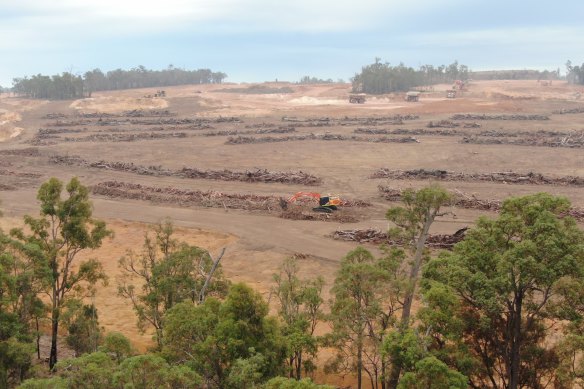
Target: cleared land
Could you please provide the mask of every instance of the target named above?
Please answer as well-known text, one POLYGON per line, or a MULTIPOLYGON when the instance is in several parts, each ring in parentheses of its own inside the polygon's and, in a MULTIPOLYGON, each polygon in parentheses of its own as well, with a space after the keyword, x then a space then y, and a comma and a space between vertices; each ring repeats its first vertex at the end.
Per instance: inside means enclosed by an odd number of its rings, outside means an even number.
POLYGON ((399 199, 399 190, 438 182, 460 196, 451 216, 443 218, 434 226, 433 235, 451 234, 471 224, 481 214, 494 216, 502 198, 544 191, 569 197, 580 221, 584 204, 584 104, 575 97, 580 88, 559 82, 544 87, 534 81, 473 82, 460 98, 446 99, 446 84, 423 96, 418 103, 405 103, 401 95, 370 97, 365 104, 349 104, 349 85, 310 85, 268 84, 269 90, 276 92, 286 88, 286 93, 249 93, 241 85, 187 86, 168 88, 165 98, 144 98, 154 92, 150 89, 96 93, 92 99, 54 102, 25 100, 3 95, 0 100, 0 205, 6 217, 0 221, 3 228, 18 224, 23 214, 37 212, 36 191, 40 184, 53 175, 65 181, 75 175, 94 189, 95 216, 106 219, 117 235, 91 256, 101 259, 110 275, 110 285, 99 289, 96 299, 102 326, 123 331, 143 350, 151 336, 138 334, 133 313, 125 301, 116 296, 117 261, 128 248, 139 249, 149 224, 170 217, 180 228, 180 236, 215 253, 225 246, 224 270, 231 279, 247 281, 268 296, 273 274, 286 256, 298 255, 304 277, 321 273, 330 285, 342 256, 359 243, 333 239, 334 231, 383 231, 386 227, 385 210, 399 199), (311 202, 292 204, 286 213, 279 208, 278 199, 300 191, 337 194, 348 204, 331 217, 313 214, 311 202))

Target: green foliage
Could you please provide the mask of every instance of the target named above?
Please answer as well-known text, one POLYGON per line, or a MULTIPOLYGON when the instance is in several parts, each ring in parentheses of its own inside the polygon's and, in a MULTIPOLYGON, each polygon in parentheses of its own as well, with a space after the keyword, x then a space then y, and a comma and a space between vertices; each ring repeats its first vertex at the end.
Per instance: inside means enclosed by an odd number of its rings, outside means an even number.
POLYGON ((126 358, 133 355, 134 351, 132 347, 129 339, 122 334, 118 332, 110 332, 104 336, 103 342, 99 349, 102 352, 114 357, 114 358, 119 364, 126 358))
POLYGON ((91 93, 95 91, 114 90, 192 84, 201 84, 220 83, 228 76, 222 72, 213 72, 209 69, 187 70, 174 67, 171 65, 166 69, 156 71, 147 69, 142 66, 128 70, 117 69, 104 73, 99 69, 88 71, 82 76, 74 75, 69 72, 65 72, 59 75, 47 76, 39 74, 31 77, 17 78, 13 80, 13 93, 31 98, 60 100, 65 99, 74 99, 86 97, 91 97, 91 93))
POLYGON ((171 366, 162 358, 153 354, 147 354, 128 358, 121 363, 118 371, 115 376, 115 382, 118 387, 129 389, 156 389, 160 388, 177 389, 188 389, 196 387, 200 384, 201 379, 194 371, 185 366, 171 366))
POLYGON ((314 333, 317 324, 323 317, 321 306, 323 302, 322 291, 324 280, 321 276, 311 280, 302 280, 298 278, 298 262, 292 258, 287 258, 280 268, 280 273, 274 275, 275 286, 271 289, 279 305, 279 315, 283 322, 282 331, 287 343, 288 355, 286 361, 289 371, 289 376, 301 380, 302 369, 310 371, 314 368, 313 360, 318 350, 318 340, 314 333))
MULTIPOLYGON (((198 247, 176 241, 173 237, 174 229, 172 224, 168 221, 155 227, 155 237, 146 234, 142 253, 137 254, 130 250, 118 263, 124 274, 118 286, 118 293, 130 301, 138 317, 139 328, 144 331, 147 326, 153 326, 156 332, 155 338, 159 349, 162 345, 163 321, 166 312, 176 304, 185 301, 198 302, 200 292, 213 266, 213 262, 208 252, 198 247), (137 285, 141 285, 141 291, 137 291, 137 285)), ((207 294, 214 296, 223 297, 227 290, 229 283, 223 276, 220 264, 213 274, 212 282, 207 286, 207 294)))
POLYGON ((170 362, 183 362, 201 375, 207 383, 220 388, 225 387, 232 369, 237 366, 236 373, 230 378, 239 382, 256 381, 258 373, 262 380, 276 375, 280 372, 285 352, 285 344, 275 320, 267 317, 268 309, 261 296, 242 284, 232 286, 224 303, 212 298, 206 299, 201 305, 185 302, 177 304, 167 312, 165 319, 163 354, 170 362))
POLYGON ((249 389, 258 388, 260 383, 263 379, 263 371, 266 364, 265 357, 261 354, 255 354, 245 359, 240 358, 235 361, 232 366, 227 379, 227 387, 235 389, 249 389))
POLYGON ((416 70, 401 63, 396 66, 392 66, 388 63, 382 63, 380 59, 376 58, 374 63, 363 67, 361 73, 357 74, 352 78, 353 92, 361 92, 373 94, 381 94, 402 91, 406 91, 414 87, 454 81, 458 79, 465 80, 468 78, 468 67, 464 65, 459 65, 457 61, 448 66, 443 65, 436 68, 431 65, 425 65, 416 70))
POLYGON ((51 378, 44 378, 30 379, 23 382, 17 389, 71 389, 68 385, 66 380, 60 377, 55 377, 51 378))
POLYGON ((366 372, 372 384, 383 381, 387 373, 388 364, 381 348, 385 338, 395 326, 397 322, 396 314, 403 308, 402 296, 407 285, 404 281, 403 269, 404 253, 398 249, 385 249, 383 256, 376 260, 367 249, 360 247, 348 253, 342 261, 331 292, 333 296, 330 318, 332 333, 327 336, 327 342, 337 350, 336 357, 328 364, 327 369, 332 371, 357 373, 359 388, 362 383, 362 370, 366 372))
POLYGON ((80 357, 68 359, 61 361, 55 367, 59 377, 65 379, 69 388, 77 388, 94 389, 114 387, 114 374, 117 368, 117 364, 105 353, 98 352, 90 354, 86 354, 80 357))
POLYGON ((451 369, 444 363, 433 356, 429 356, 416 362, 414 371, 405 373, 398 385, 397 389, 466 389, 468 386, 467 378, 459 372, 451 369))
POLYGON ((307 75, 301 78, 298 82, 298 84, 304 84, 302 85, 311 84, 331 84, 335 82, 331 79, 322 79, 315 77, 311 77, 307 75))
POLYGON ((466 372, 474 386, 486 388, 495 387, 494 382, 506 382, 509 388, 523 386, 536 387, 556 371, 558 357, 547 341, 549 323, 556 319, 568 319, 574 322, 582 321, 582 312, 571 306, 574 301, 584 301, 583 289, 570 290, 569 294, 561 286, 567 283, 582 285, 584 274, 584 235, 571 217, 562 217, 570 205, 566 199, 541 193, 534 195, 509 199, 503 203, 500 217, 495 220, 480 218, 465 240, 457 245, 452 253, 446 253, 429 263, 425 271, 425 294, 429 296, 429 311, 422 315, 427 327, 433 331, 439 348, 453 347, 455 338, 464 340, 460 352, 474 356, 476 368, 466 372), (450 320, 444 312, 453 316, 450 320))
POLYGON ((24 220, 31 234, 27 234, 21 230, 13 230, 12 234, 25 247, 36 247, 38 251, 30 250, 30 258, 34 266, 44 270, 44 289, 50 298, 52 327, 51 338, 52 344, 49 364, 51 368, 57 363, 57 346, 58 328, 61 321, 60 314, 70 296, 82 296, 100 280, 104 282, 107 279, 100 262, 92 258, 82 262, 76 261, 77 256, 81 251, 99 248, 104 238, 112 235, 111 231, 107 230, 104 222, 92 218, 92 206, 90 202, 88 189, 80 183, 77 178, 72 178, 64 189, 62 182, 54 177, 41 185, 36 197, 40 202, 40 217, 36 218, 26 215, 24 220), (63 199, 63 189, 68 196, 63 199))
POLYGON ((63 315, 62 319, 67 330, 68 334, 65 339, 68 346, 74 350, 76 356, 97 351, 98 346, 102 340, 102 331, 99 326, 97 308, 93 305, 83 305, 81 301, 77 300, 69 300, 66 305, 67 308, 63 315))
POLYGON ((277 377, 270 380, 261 387, 263 389, 333 389, 333 386, 325 385, 320 385, 313 383, 310 379, 306 378, 301 380, 298 380, 281 377, 277 377))
POLYGON ((570 83, 583 85, 584 83, 584 62, 581 66, 573 65, 572 65, 571 61, 567 61, 566 65, 567 73, 567 79, 570 83))

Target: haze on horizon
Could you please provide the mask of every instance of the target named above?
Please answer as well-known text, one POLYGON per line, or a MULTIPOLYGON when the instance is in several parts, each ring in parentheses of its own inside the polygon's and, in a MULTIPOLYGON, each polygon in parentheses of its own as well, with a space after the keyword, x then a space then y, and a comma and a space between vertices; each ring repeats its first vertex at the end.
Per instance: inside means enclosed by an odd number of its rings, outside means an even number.
POLYGON ((58 0, 49 2, 40 0, 0 1, 0 54, 3 60, 0 69, 0 86, 11 87, 13 78, 40 73, 50 75, 68 71, 78 74, 96 68, 107 71, 119 68, 126 69, 142 65, 150 69, 162 69, 171 65, 188 69, 206 68, 227 73, 229 82, 254 82, 278 80, 298 81, 303 75, 347 80, 377 57, 393 64, 402 62, 409 66, 449 64, 456 60, 474 70, 505 69, 559 69, 564 73, 567 59, 578 65, 584 61, 584 25, 580 22, 584 11, 584 2, 574 0, 518 2, 495 0, 420 0, 413 2, 394 0, 365 0, 358 2, 341 2, 330 0, 301 0, 276 2, 265 0, 141 0, 58 0))

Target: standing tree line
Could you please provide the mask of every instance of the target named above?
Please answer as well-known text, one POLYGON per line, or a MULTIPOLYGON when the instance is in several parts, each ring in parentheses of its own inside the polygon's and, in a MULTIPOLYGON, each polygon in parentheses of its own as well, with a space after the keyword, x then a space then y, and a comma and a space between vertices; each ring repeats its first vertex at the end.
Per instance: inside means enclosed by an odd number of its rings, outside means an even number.
POLYGON ((402 91, 406 91, 411 88, 421 86, 426 86, 441 83, 448 83, 458 80, 468 80, 469 70, 466 65, 461 65, 456 61, 449 65, 441 65, 437 67, 430 65, 424 65, 416 69, 404 65, 403 62, 393 67, 389 62, 382 63, 380 58, 376 58, 374 63, 362 67, 361 72, 357 74, 351 79, 354 92, 360 92, 372 94, 381 94, 402 91))
POLYGON ((117 69, 105 73, 98 69, 85 72, 83 76, 75 75, 70 72, 65 72, 59 75, 48 76, 40 74, 31 77, 17 78, 13 80, 13 93, 30 98, 47 99, 73 99, 87 97, 91 97, 92 92, 98 91, 131 89, 135 88, 158 87, 192 84, 201 84, 222 83, 227 76, 224 72, 214 72, 209 69, 186 70, 170 66, 166 69, 160 70, 150 70, 142 66, 127 70, 117 69))
POLYGON ((569 83, 576 84, 584 85, 584 63, 580 66, 571 64, 573 63, 569 59, 566 64, 567 75, 566 77, 569 83))
POLYGON ((323 296, 325 284, 321 277, 307 278, 300 277, 301 261, 291 257, 283 262, 274 278, 270 294, 274 316, 263 296, 243 283, 233 284, 224 277, 219 260, 200 248, 177 240, 172 222, 159 223, 145 236, 142 249, 130 251, 118 261, 123 276, 117 280, 119 295, 125 297, 136 313, 138 327, 154 334, 154 345, 147 354, 137 354, 123 334, 102 332, 96 307, 87 303, 98 282, 106 280, 98 260, 79 260, 76 255, 99 247, 111 234, 102 221, 93 219, 87 190, 75 177, 66 185, 53 178, 39 188, 40 217, 25 217, 26 229, 14 229, 8 234, 0 233, 0 388, 106 388, 331 389, 311 382, 317 368, 324 365, 325 372, 351 376, 357 389, 445 389, 484 388, 494 389, 543 388, 565 389, 584 385, 584 232, 568 214, 569 200, 542 193, 505 200, 497 218, 481 217, 453 251, 431 252, 425 244, 434 221, 448 216, 449 192, 436 185, 404 192, 403 205, 390 208, 386 214, 392 239, 400 244, 382 248, 379 256, 359 246, 342 258, 327 302, 323 296), (48 330, 53 340, 49 360, 50 375, 35 378, 34 357, 40 358, 39 337, 48 330), (58 338, 63 335, 77 358, 58 360, 58 338))

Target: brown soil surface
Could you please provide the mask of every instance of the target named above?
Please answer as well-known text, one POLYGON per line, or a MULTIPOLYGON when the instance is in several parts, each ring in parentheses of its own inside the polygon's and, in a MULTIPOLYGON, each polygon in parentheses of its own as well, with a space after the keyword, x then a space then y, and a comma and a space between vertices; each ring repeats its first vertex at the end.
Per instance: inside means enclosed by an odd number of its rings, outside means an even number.
MULTIPOLYGON (((197 85, 166 88, 166 98, 146 98, 157 90, 151 89, 94 93, 91 99, 75 101, 34 101, 3 95, 0 100, 0 205, 6 217, 1 221, 4 228, 18 223, 23 214, 38 212, 35 196, 38 185, 53 175, 65 181, 77 175, 84 184, 91 186, 110 181, 126 182, 153 188, 287 198, 299 191, 319 192, 370 203, 369 207, 347 207, 356 222, 345 223, 320 217, 297 221, 280 217, 278 212, 256 212, 252 208, 207 207, 187 202, 153 201, 93 194, 96 216, 107 220, 117 236, 91 255, 101 259, 110 277, 109 285, 100 289, 96 301, 102 325, 109 330, 117 329, 129 336, 140 350, 146 348, 151 336, 137 332, 134 315, 127 303, 116 296, 117 259, 130 247, 139 250, 148 225, 170 217, 180 228, 181 237, 216 253, 223 247, 228 248, 222 264, 229 278, 249 282, 268 297, 272 275, 286 256, 302 254, 300 262, 303 276, 323 275, 330 286, 341 258, 358 243, 334 240, 330 237, 335 230, 386 229, 385 210, 392 204, 379 193, 378 185, 399 189, 420 187, 432 181, 416 179, 370 178, 378 169, 400 170, 435 169, 472 175, 508 172, 541 174, 547 177, 584 177, 584 154, 581 149, 509 144, 487 144, 461 143, 463 136, 495 133, 502 137, 546 136, 553 133, 581 134, 584 127, 583 103, 575 98, 580 88, 559 81, 544 87, 534 81, 476 81, 456 99, 446 99, 447 85, 437 86, 432 93, 423 93, 418 103, 406 103, 400 94, 368 97, 365 104, 349 104, 350 85, 310 85, 266 84, 272 88, 290 87, 294 93, 264 94, 228 93, 220 89, 246 87, 239 85, 197 85), (88 164, 51 164, 51 156, 77 156, 90 162, 135 164, 142 172, 179 171, 184 168, 209 171, 254 172, 261 168, 273 172, 303 172, 323 180, 312 186, 291 183, 220 180, 140 173, 93 167, 88 164), (295 128, 289 141, 228 144, 229 136, 266 137, 265 129, 295 128), (428 128, 428 122, 450 124, 456 114, 486 115, 486 120, 464 119, 454 131, 428 128), (405 143, 373 142, 382 134, 412 136, 419 142, 405 143), (171 111, 172 115, 129 117, 124 112, 138 109, 171 111), (549 120, 521 120, 520 115, 546 115, 549 120), (170 134, 166 138, 150 134, 170 134), (511 120, 496 120, 502 115, 511 120)), ((584 190, 575 186, 489 181, 439 181, 444 187, 483 199, 496 199, 544 191, 568 197, 576 208, 584 208, 584 190)), ((495 216, 494 212, 473 209, 455 208, 456 217, 443 218, 434 225, 432 234, 450 234, 469 225, 481 214, 495 216)), ((305 216, 315 204, 303 202, 289 205, 305 216)), ((272 132, 270 138, 286 137, 292 134, 272 132)))

